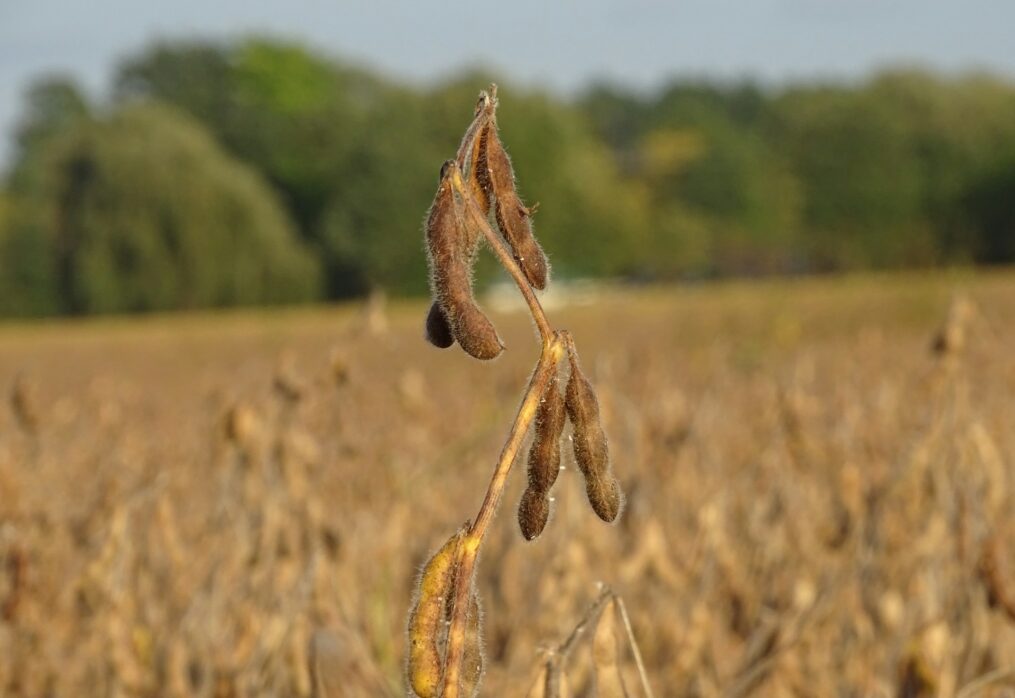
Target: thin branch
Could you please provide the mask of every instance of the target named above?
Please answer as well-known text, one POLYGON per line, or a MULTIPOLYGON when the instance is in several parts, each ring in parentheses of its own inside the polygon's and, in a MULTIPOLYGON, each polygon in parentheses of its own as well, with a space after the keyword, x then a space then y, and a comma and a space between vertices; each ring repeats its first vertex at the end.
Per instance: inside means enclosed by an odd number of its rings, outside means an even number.
POLYGON ((442 696, 448 698, 458 698, 464 646, 467 615, 475 565, 480 547, 503 493, 507 478, 525 435, 534 418, 540 400, 564 353, 563 341, 560 337, 551 335, 550 341, 544 344, 540 357, 496 467, 481 507, 469 531, 460 546, 460 557, 453 590, 454 600, 448 636, 442 696))
POLYGON ((633 653, 644 693, 647 698, 654 698, 654 694, 648 681, 647 672, 645 668, 638 644, 636 642, 626 606, 623 600, 620 596, 615 596, 621 612, 621 616, 624 624, 630 646, 633 653))
POLYGON ((601 615, 604 606, 615 596, 612 591, 607 585, 603 584, 599 595, 589 606, 568 637, 554 649, 550 651, 546 660, 545 691, 546 698, 559 698, 562 671, 564 663, 579 640, 585 636, 585 631, 590 624, 601 615))
POLYGON ((574 646, 583 635, 587 626, 598 617, 604 605, 616 596, 608 586, 604 584, 599 595, 589 606, 570 634, 557 648, 553 654, 564 659, 568 657, 574 646))
POLYGON ((539 331, 544 347, 553 340, 553 331, 547 319, 544 311, 530 284, 511 253, 507 249, 501 238, 491 227, 462 178, 459 171, 452 176, 452 183, 457 193, 465 203, 468 215, 476 222, 501 265, 506 269, 515 281, 527 304, 539 331))

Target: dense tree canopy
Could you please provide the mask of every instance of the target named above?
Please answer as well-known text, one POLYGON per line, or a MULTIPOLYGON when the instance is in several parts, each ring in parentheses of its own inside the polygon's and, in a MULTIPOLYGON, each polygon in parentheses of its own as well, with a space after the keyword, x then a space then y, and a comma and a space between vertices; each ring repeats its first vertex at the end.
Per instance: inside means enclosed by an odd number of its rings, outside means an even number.
POLYGON ((317 296, 318 268, 312 257, 300 247, 288 218, 258 174, 224 154, 199 124, 167 107, 149 104, 119 109, 107 118, 83 120, 45 145, 38 179, 25 189, 17 219, 6 225, 4 280, 31 298, 29 281, 21 278, 29 268, 38 280, 52 285, 52 307, 68 313, 116 312, 308 300, 317 296), (24 265, 13 263, 19 257, 32 263, 24 265))
MULTIPOLYGON (((66 77, 45 77, 28 90, 15 153, 0 199, 0 313, 26 315, 140 310, 349 297, 376 288, 415 294, 426 288, 420 227, 433 193, 440 164, 456 147, 478 90, 494 76, 471 74, 425 89, 412 88, 286 42, 257 38, 227 43, 179 42, 156 44, 121 62, 110 99, 92 105, 66 77)), ((598 276, 658 279, 964 263, 1015 262, 1015 85, 986 76, 941 77, 914 70, 884 72, 861 85, 813 84, 772 91, 750 84, 675 82, 654 94, 634 94, 603 84, 572 100, 502 82, 499 119, 525 201, 539 204, 534 226, 560 277, 598 276)), ((481 282, 495 272, 490 263, 479 265, 481 282)))

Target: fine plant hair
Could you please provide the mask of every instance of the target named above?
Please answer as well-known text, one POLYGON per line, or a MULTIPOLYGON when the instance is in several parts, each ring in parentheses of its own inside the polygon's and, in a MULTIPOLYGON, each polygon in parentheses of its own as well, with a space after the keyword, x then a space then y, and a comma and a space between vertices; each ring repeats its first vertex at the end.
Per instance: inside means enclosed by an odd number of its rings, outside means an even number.
POLYGON ((600 421, 598 402, 592 385, 581 371, 577 348, 569 332, 552 328, 536 295, 549 284, 550 265, 532 230, 533 208, 525 207, 517 192, 513 167, 497 131, 497 87, 493 85, 480 96, 455 158, 442 164, 437 192, 426 220, 426 237, 433 303, 425 319, 425 337, 435 347, 448 348, 457 342, 468 355, 485 361, 496 357, 505 349, 494 326, 479 306, 473 291, 472 269, 480 244, 485 242, 518 286, 538 330, 541 353, 501 452, 477 516, 451 535, 426 564, 417 582, 414 601, 409 614, 407 677, 409 685, 418 698, 454 698, 477 695, 483 669, 481 615, 475 583, 477 557, 505 488, 506 480, 529 428, 534 425, 535 434, 528 459, 528 485, 518 507, 518 524, 526 541, 536 538, 544 529, 550 516, 550 492, 560 468, 560 446, 566 420, 573 424, 575 458, 584 477, 589 501, 597 516, 608 523, 618 520, 624 498, 610 469, 608 443, 600 421), (558 377, 566 357, 570 376, 563 392, 558 377))

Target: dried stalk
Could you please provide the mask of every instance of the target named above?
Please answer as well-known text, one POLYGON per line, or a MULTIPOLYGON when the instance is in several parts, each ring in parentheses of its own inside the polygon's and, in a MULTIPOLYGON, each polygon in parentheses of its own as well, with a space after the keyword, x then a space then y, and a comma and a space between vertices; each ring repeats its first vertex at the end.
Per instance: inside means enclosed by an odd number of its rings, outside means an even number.
POLYGON ((534 418, 539 400, 564 354, 564 343, 559 332, 544 347, 535 371, 532 377, 495 469, 479 512, 461 544, 458 569, 454 591, 453 609, 448 639, 442 698, 457 698, 465 638, 465 626, 468 601, 476 560, 485 535, 503 493, 507 478, 525 435, 534 418))
POLYGON ((467 651, 470 641, 478 647, 478 623, 470 624, 470 611, 478 553, 505 489, 507 478, 528 430, 536 420, 539 406, 566 353, 571 367, 571 382, 581 380, 580 390, 567 409, 571 419, 590 436, 586 441, 595 446, 596 467, 583 469, 586 478, 593 477, 590 502, 599 517, 611 523, 618 515, 623 494, 609 472, 607 442, 599 422, 598 405, 592 386, 581 373, 573 341, 565 330, 553 330, 534 291, 545 286, 548 269, 542 250, 532 236, 529 209, 522 204, 514 187, 514 173, 495 131, 496 85, 482 94, 456 160, 447 160, 441 170, 441 179, 426 226, 434 305, 427 317, 427 337, 436 347, 447 348, 456 341, 475 359, 490 360, 504 348, 492 326, 474 301, 470 274, 478 240, 481 234, 502 266, 510 274, 526 302, 540 337, 541 353, 494 471, 478 514, 456 543, 452 579, 423 577, 417 602, 410 616, 410 642, 417 653, 410 655, 408 671, 415 690, 423 698, 454 698, 475 692, 481 673, 467 651), (419 623, 432 620, 435 604, 443 604, 447 627, 446 642, 442 632, 428 630, 419 623), (438 687, 432 651, 444 644, 443 662, 438 687), (499 233, 493 229, 484 206, 496 211, 499 233), (534 251, 540 255, 541 265, 528 264, 534 251), (600 492, 612 495, 611 499, 598 496, 600 492))
POLYGON ((554 332, 537 297, 528 280, 498 234, 494 232, 469 191, 460 174, 456 172, 452 180, 453 185, 466 204, 469 214, 478 225, 486 241, 501 264, 513 278, 527 304, 542 340, 542 349, 539 360, 499 458, 479 511, 461 544, 458 568, 453 595, 452 615, 448 635, 442 696, 446 698, 457 698, 459 694, 459 682, 464 651, 468 601, 478 554, 487 530, 502 496, 507 479, 525 435, 534 419, 539 400, 556 371, 570 337, 566 332, 554 332))

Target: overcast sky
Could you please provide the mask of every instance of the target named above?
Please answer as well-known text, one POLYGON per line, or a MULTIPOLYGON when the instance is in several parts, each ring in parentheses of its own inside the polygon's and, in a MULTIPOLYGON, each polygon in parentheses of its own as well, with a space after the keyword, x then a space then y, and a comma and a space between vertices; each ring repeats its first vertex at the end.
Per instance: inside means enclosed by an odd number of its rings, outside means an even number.
POLYGON ((391 76, 414 81, 430 81, 467 66, 482 65, 517 80, 572 91, 599 77, 638 87, 652 87, 672 76, 693 74, 728 78, 755 77, 770 83, 817 77, 854 79, 886 64, 915 63, 948 71, 984 69, 1015 78, 1015 0, 579 0, 510 0, 506 2, 421 0, 398 2, 387 0, 175 0, 171 3, 145 0, 0 0, 0 165, 7 159, 11 128, 20 111, 22 91, 33 77, 50 70, 71 73, 95 95, 102 95, 115 62, 153 39, 200 35, 213 38, 257 31, 301 40, 328 53, 380 69, 391 76))

